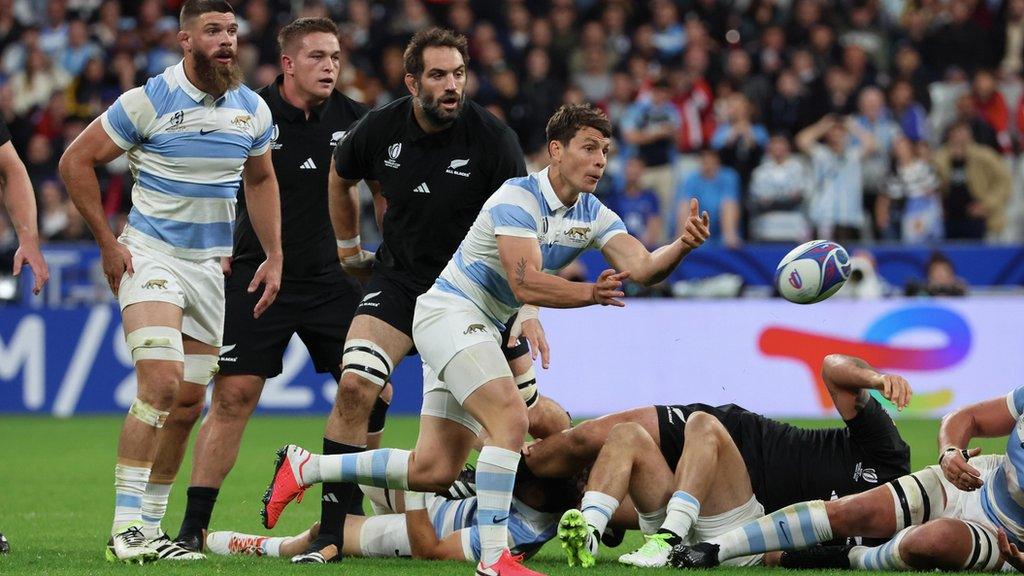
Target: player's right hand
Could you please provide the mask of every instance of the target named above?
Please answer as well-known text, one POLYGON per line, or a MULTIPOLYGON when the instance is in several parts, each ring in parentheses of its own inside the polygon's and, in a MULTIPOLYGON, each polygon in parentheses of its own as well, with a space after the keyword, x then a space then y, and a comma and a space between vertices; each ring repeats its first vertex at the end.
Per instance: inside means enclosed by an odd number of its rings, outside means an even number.
POLYGON ((884 398, 892 402, 900 412, 906 407, 910 400, 912 395, 912 391, 908 381, 901 376, 892 374, 880 374, 878 379, 877 388, 881 393, 884 398))
POLYGON ((38 243, 26 243, 20 245, 15 253, 12 272, 16 278, 20 275, 23 265, 28 265, 32 271, 34 276, 33 294, 37 295, 41 292, 43 285, 49 280, 49 273, 48 266, 40 250, 38 243))
MULTIPOLYGON (((960 490, 967 491, 972 491, 981 487, 984 483, 981 479, 981 473, 964 459, 959 450, 953 451, 951 450, 941 458, 941 468, 946 479, 960 490)), ((981 452, 981 448, 973 448, 968 451, 968 455, 972 458, 978 456, 981 452)))
POLYGON ((121 280, 123 276, 126 272, 131 277, 134 273, 131 254, 127 247, 116 241, 105 248, 101 248, 101 258, 103 270, 109 286, 114 296, 117 297, 121 280))
POLYGON ((1018 550, 1017 546, 1009 541, 1004 529, 999 529, 997 535, 1001 559, 1019 572, 1024 572, 1024 553, 1018 550))
POLYGON ((531 318, 523 321, 520 325, 520 334, 516 334, 514 330, 510 333, 509 345, 512 347, 520 335, 528 340, 532 360, 536 360, 539 351, 541 357, 543 369, 548 369, 550 362, 550 351, 543 326, 537 318, 531 318))
POLYGON ((352 249, 343 249, 339 248, 338 253, 342 268, 344 272, 353 277, 360 280, 367 280, 372 273, 372 269, 375 259, 375 253, 360 248, 352 249))
POLYGON ((616 298, 623 298, 625 293, 621 290, 622 282, 630 277, 630 272, 624 272, 618 273, 613 269, 606 269, 600 275, 597 281, 592 286, 592 301, 596 304, 604 306, 610 305, 620 307, 625 307, 624 303, 616 298))
POLYGON ((281 257, 270 258, 268 257, 258 268, 248 288, 248 293, 254 293, 260 285, 264 284, 264 290, 254 309, 254 318, 259 318, 269 307, 274 301, 280 289, 283 270, 283 261, 281 257))

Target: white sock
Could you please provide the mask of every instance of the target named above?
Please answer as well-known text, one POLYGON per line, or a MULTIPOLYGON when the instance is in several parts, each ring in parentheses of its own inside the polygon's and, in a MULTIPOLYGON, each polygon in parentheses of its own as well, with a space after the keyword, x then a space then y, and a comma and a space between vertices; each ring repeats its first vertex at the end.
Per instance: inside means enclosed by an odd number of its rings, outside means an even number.
POLYGON ((396 449, 379 449, 351 454, 329 455, 314 456, 306 466, 315 462, 309 470, 303 469, 301 481, 307 484, 319 482, 351 482, 362 485, 403 490, 408 489, 408 463, 411 451, 396 449))
POLYGON ((899 550, 903 537, 915 527, 911 526, 900 531, 894 537, 884 544, 876 547, 856 546, 851 549, 848 556, 851 568, 861 570, 910 570, 910 568, 902 558, 899 550))
POLYGON ((700 509, 700 502, 687 492, 680 490, 673 494, 667 506, 667 515, 665 521, 662 525, 663 529, 668 530, 680 538, 685 539, 698 518, 700 509))
POLYGON ((619 505, 619 501, 613 497, 597 491, 586 491, 582 499, 581 506, 582 513, 584 518, 593 529, 597 531, 598 537, 603 533, 611 517, 619 505))
POLYGON ((819 499, 786 507, 709 540, 711 543, 720 545, 719 560, 723 561, 742 556, 747 556, 774 550, 789 550, 806 548, 832 539, 832 530, 824 502, 819 499))
POLYGON ((520 453, 493 446, 484 446, 479 455, 476 472, 477 494, 477 522, 480 538, 480 562, 483 567, 490 567, 499 559, 503 551, 508 548, 508 521, 516 472, 520 458, 520 453))
POLYGON ((147 538, 154 539, 162 535, 161 523, 166 511, 172 484, 156 484, 149 481, 142 499, 141 509, 142 531, 147 538))
POLYGON ((661 528, 665 521, 667 513, 665 507, 651 512, 642 512, 637 509, 639 528, 644 535, 653 535, 661 528))
POLYGON ((287 538, 283 537, 269 537, 262 544, 264 555, 271 557, 280 557, 280 549, 282 545, 287 538))
POLYGON ((122 532, 129 524, 141 524, 141 514, 142 500, 145 493, 151 468, 129 466, 118 464, 115 468, 115 509, 111 532, 112 535, 122 532))

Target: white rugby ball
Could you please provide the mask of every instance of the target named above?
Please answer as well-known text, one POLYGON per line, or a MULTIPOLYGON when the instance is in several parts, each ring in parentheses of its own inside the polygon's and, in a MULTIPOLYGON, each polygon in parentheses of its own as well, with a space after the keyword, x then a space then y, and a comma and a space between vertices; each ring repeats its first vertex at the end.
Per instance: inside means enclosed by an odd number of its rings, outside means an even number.
POLYGON ((819 239, 802 244, 791 251, 781 260, 776 270, 775 281, 777 290, 785 299, 798 304, 812 304, 826 299, 840 289, 849 277, 851 269, 850 258, 846 250, 837 243, 827 240, 819 239))

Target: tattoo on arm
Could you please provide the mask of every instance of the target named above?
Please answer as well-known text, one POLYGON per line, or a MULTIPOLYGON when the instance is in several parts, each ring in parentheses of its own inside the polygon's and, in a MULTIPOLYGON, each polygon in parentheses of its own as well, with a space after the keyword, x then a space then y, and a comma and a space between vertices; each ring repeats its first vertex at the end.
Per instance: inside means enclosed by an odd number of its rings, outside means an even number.
POLYGON ((527 262, 525 257, 520 259, 516 266, 515 272, 517 284, 523 287, 526 283, 525 279, 527 262))

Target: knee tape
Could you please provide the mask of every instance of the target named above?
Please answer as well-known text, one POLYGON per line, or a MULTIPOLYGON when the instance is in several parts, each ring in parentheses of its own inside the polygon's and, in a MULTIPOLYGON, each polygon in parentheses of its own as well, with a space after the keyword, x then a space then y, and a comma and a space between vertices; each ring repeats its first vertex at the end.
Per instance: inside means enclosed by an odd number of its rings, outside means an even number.
POLYGON ((393 364, 381 347, 369 340, 354 339, 346 342, 342 359, 342 375, 351 372, 383 388, 389 378, 393 369, 393 364))
POLYGON ((147 326, 136 330, 126 335, 126 342, 135 363, 141 360, 164 360, 184 362, 184 355, 181 330, 164 326, 147 326))
POLYGON ((184 362, 183 381, 191 383, 206 386, 219 370, 219 357, 215 355, 187 354, 184 357, 184 362))
POLYGON ((537 401, 539 397, 539 392, 534 367, 531 365, 527 371, 520 375, 514 377, 515 383, 525 403, 528 408, 532 407, 537 401))
POLYGON ((140 421, 148 425, 158 429, 162 428, 170 412, 159 410, 138 398, 136 398, 130 407, 128 413, 140 421))
POLYGON ((895 509, 896 525, 897 530, 901 530, 909 526, 918 525, 940 516, 944 508, 944 493, 941 481, 936 471, 927 469, 917 473, 900 477, 891 481, 887 485, 893 497, 895 509))
POLYGON ((993 571, 1001 559, 1000 553, 995 535, 980 525, 972 521, 963 521, 970 528, 972 540, 972 551, 962 568, 971 571, 993 571))

